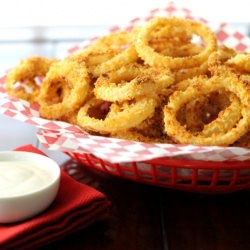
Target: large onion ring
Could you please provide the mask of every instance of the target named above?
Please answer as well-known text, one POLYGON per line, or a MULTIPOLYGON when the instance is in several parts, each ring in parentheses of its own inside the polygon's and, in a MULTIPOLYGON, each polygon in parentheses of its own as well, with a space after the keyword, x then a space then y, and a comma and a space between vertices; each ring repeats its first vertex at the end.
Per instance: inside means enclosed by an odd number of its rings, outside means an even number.
POLYGON ((224 146, 232 144, 247 132, 250 126, 250 114, 249 99, 250 101, 249 87, 241 81, 240 81, 236 75, 230 73, 230 76, 215 76, 206 81, 197 81, 197 84, 193 85, 189 87, 184 91, 178 91, 171 96, 168 104, 164 108, 164 116, 165 132, 174 140, 178 143, 186 144, 201 145, 213 145, 224 146), (235 127, 228 131, 223 134, 218 134, 208 137, 201 135, 195 135, 187 131, 177 120, 176 115, 179 109, 186 103, 204 94, 208 94, 219 90, 232 92, 240 99, 241 103, 241 113, 242 117, 236 125, 235 127))
POLYGON ((216 50, 217 46, 216 38, 213 32, 207 27, 201 23, 190 20, 185 19, 173 18, 154 18, 145 25, 140 31, 135 42, 136 49, 140 57, 147 63, 152 66, 162 66, 167 67, 173 69, 188 68, 197 66, 203 63, 209 56, 212 52, 216 50), (196 55, 184 57, 174 57, 161 55, 161 54, 156 52, 153 48, 149 46, 149 43, 151 32, 159 26, 168 25, 179 26, 185 29, 189 30, 193 33, 201 37, 206 45, 202 51, 196 55))
POLYGON ((58 63, 53 64, 46 76, 43 82, 39 98, 40 110, 41 116, 50 119, 57 119, 66 115, 67 114, 72 112, 80 107, 84 102, 89 93, 90 86, 89 85, 89 78, 87 70, 83 63, 80 64, 76 62, 72 61, 63 61, 58 63))

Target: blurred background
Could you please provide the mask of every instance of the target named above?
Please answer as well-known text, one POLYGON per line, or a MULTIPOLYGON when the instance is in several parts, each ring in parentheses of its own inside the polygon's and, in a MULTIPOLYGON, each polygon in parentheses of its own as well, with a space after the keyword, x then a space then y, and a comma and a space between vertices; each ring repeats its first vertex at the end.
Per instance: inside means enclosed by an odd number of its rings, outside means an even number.
MULTIPOLYGON (((249 34, 249 2, 245 0, 230 1, 226 0, 213 1, 207 0, 177 0, 173 1, 155 0, 138 1, 132 0, 107 0, 103 1, 93 0, 90 1, 80 0, 9 0, 7 1, 1 1, 0 28, 0 70, 3 71, 19 63, 20 59, 33 55, 38 55, 46 57, 54 57, 63 58, 69 48, 89 38, 106 33, 110 28, 116 25, 124 25, 136 17, 144 16, 153 9, 166 7, 170 2, 175 3, 177 7, 184 7, 191 10, 195 15, 200 16, 208 20, 212 27, 216 27, 223 22, 229 23, 233 28, 248 36, 249 34)), ((0 150, 7 150, 22 144, 30 143, 37 144, 35 134, 37 130, 33 127, 0 115, 0 150)))
MULTIPOLYGON (((146 15, 150 10, 161 7, 162 8, 168 5, 170 1, 162 0, 148 0, 144 1, 126 0, 107 0, 103 1, 93 0, 89 1, 83 0, 10 0, 1 2, 0 27, 0 69, 5 69, 12 66, 17 63, 20 59, 32 54, 37 54, 45 56, 63 56, 66 49, 83 40, 104 33, 112 26, 125 24, 133 18, 146 15)), ((215 28, 220 22, 225 22, 229 23, 245 34, 248 34, 249 10, 249 2, 245 0, 230 1, 226 0, 213 1, 207 0, 175 0, 176 5, 190 9, 193 13, 207 19, 215 28)))

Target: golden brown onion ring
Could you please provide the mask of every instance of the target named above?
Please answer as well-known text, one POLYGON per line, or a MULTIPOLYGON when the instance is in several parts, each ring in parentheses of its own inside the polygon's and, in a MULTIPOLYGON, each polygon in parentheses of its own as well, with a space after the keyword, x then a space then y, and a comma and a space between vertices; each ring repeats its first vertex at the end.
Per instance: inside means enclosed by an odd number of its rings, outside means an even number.
POLYGON ((37 97, 40 91, 40 87, 36 80, 37 77, 44 77, 48 71, 52 64, 58 61, 57 59, 52 59, 40 57, 33 56, 21 61, 20 63, 7 74, 6 83, 6 89, 9 94, 18 98, 26 100, 30 102, 37 102, 37 97))
POLYGON ((153 114, 157 103, 155 99, 151 98, 144 97, 139 99, 132 103, 128 103, 118 104, 115 103, 111 104, 110 109, 106 117, 102 119, 99 119, 92 117, 88 114, 88 110, 92 107, 96 105, 100 105, 104 101, 93 98, 84 105, 79 111, 77 115, 77 124, 84 129, 92 131, 96 131, 101 133, 114 132, 121 130, 125 130, 136 126, 153 114))
POLYGON ((178 143, 184 144, 203 145, 213 145, 224 146, 232 144, 247 132, 249 128, 250 124, 250 113, 249 100, 250 98, 249 89, 243 82, 239 80, 237 76, 231 73, 230 76, 215 76, 206 81, 202 81, 202 79, 197 79, 197 84, 193 85, 189 87, 184 91, 178 91, 173 94, 170 98, 169 102, 164 108, 164 115, 165 131, 172 139, 178 143), (241 115, 242 117, 236 125, 232 129, 228 131, 223 134, 218 134, 208 137, 201 135, 195 135, 189 132, 177 121, 176 116, 179 109, 186 103, 202 95, 212 93, 210 92, 221 91, 228 91, 233 93, 240 99, 241 103, 241 115))
POLYGON ((128 32, 122 31, 120 32, 112 33, 99 39, 93 44, 86 48, 70 56, 68 60, 84 61, 90 73, 95 77, 97 77, 109 71, 117 69, 123 66, 134 62, 138 59, 138 55, 134 45, 132 43, 132 35, 128 32))
POLYGON ((191 20, 187 20, 178 18, 155 18, 150 21, 143 27, 139 33, 135 42, 136 48, 139 55, 146 63, 152 66, 160 66, 167 67, 171 69, 191 68, 202 64, 217 47, 217 42, 214 34, 209 28, 202 24, 191 20), (204 48, 199 54, 191 56, 183 57, 174 57, 161 55, 161 54, 156 52, 153 48, 149 46, 149 41, 151 36, 151 32, 159 26, 163 26, 166 25, 179 26, 184 29, 188 30, 202 38, 205 44, 204 48))
POLYGON ((41 116, 50 119, 57 119, 66 115, 73 112, 81 106, 84 102, 89 93, 90 86, 89 85, 89 78, 87 70, 83 63, 80 64, 74 61, 62 61, 52 65, 43 82, 39 98, 40 110, 41 116))
POLYGON ((127 100, 131 100, 140 96, 148 95, 146 96, 157 95, 163 89, 171 85, 175 81, 170 71, 165 69, 152 67, 146 67, 135 64, 133 64, 108 73, 104 75, 99 77, 95 83, 94 93, 97 98, 107 101, 112 102, 118 101, 119 102, 127 100))

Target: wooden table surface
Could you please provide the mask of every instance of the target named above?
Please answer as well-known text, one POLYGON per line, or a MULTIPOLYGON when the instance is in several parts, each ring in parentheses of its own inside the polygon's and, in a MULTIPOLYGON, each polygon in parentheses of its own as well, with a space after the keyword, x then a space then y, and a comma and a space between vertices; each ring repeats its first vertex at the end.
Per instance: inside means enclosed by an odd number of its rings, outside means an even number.
POLYGON ((104 173, 94 171, 75 162, 70 160, 64 164, 63 168, 67 171, 74 169, 73 177, 78 180, 91 186, 106 194, 112 203, 111 215, 108 221, 100 222, 66 237, 63 239, 41 248, 43 250, 49 249, 60 250, 68 249, 113 250, 246 250, 250 249, 250 192, 246 190, 234 193, 215 195, 191 193, 150 186, 111 176, 104 173))

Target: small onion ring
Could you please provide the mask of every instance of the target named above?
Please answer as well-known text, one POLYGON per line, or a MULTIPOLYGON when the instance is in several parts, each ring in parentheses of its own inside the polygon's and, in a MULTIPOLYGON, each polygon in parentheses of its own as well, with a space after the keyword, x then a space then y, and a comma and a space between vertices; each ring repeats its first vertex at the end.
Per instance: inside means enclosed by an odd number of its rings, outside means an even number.
POLYGON ((77 124, 84 129, 85 129, 102 133, 116 132, 120 130, 125 130, 136 126, 149 117, 153 114, 157 103, 155 99, 151 98, 143 97, 145 98, 141 98, 130 104, 125 103, 121 105, 115 103, 111 104, 109 113, 107 115, 104 119, 99 119, 89 116, 88 111, 92 106, 96 105, 100 105, 100 102, 104 102, 95 98, 90 99, 83 107, 81 107, 77 115, 77 124))
POLYGON ((109 73, 99 77, 95 83, 94 93, 97 98, 100 99, 111 102, 115 102, 116 101, 121 102, 127 100, 131 100, 139 96, 148 95, 148 96, 157 94, 163 89, 171 85, 174 81, 173 77, 169 70, 151 67, 147 68, 136 64, 132 64, 109 73))
POLYGON ((93 44, 86 48, 81 51, 79 51, 72 55, 67 59, 71 60, 84 61, 90 73, 95 77, 97 77, 109 71, 117 69, 123 66, 134 62, 138 59, 138 55, 134 45, 132 43, 132 39, 133 35, 125 31, 120 32, 112 33, 99 39, 93 44), (99 56, 103 54, 103 58, 99 56), (103 60, 100 63, 100 58, 103 60))

